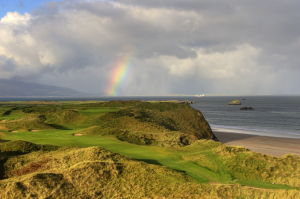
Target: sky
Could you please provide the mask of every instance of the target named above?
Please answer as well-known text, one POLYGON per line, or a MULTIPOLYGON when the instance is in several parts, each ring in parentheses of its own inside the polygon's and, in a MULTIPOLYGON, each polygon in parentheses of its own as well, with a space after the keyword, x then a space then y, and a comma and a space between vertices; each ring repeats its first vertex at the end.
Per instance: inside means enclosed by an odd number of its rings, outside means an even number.
POLYGON ((102 93, 106 95, 158 95, 183 94, 300 94, 300 11, 300 1, 282 0, 178 0, 66 0, 58 1, 0 0, 0 79, 9 79, 68 87, 84 92, 95 93, 102 93))
MULTIPOLYGON (((37 9, 45 3, 49 2, 50 1, 40 0, 0 0, 0 17, 6 16, 7 12, 14 12, 16 11, 21 14, 30 13, 31 13, 36 9, 37 9)), ((58 0, 57 0, 55 1, 60 1, 58 0)))

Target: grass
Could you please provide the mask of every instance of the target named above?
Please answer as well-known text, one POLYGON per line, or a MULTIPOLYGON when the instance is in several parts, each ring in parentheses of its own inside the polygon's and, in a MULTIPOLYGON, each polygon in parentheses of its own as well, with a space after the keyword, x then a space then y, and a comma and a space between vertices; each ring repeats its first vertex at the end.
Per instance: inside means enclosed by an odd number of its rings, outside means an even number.
MULTIPOLYGON (((242 180, 234 181, 236 178, 234 176, 230 170, 226 170, 223 162, 217 157, 210 157, 210 159, 218 169, 213 169, 209 166, 203 164, 203 160, 200 164, 196 161, 185 157, 196 155, 194 150, 198 150, 197 154, 203 154, 213 156, 211 150, 209 152, 205 149, 201 151, 202 143, 199 147, 191 145, 185 150, 171 149, 162 147, 137 145, 121 141, 114 137, 110 136, 83 136, 77 137, 72 135, 79 130, 42 130, 44 131, 34 132, 6 133, 5 138, 11 140, 23 140, 39 144, 51 144, 59 146, 79 146, 83 147, 100 146, 108 150, 139 160, 152 164, 162 165, 187 174, 200 183, 216 182, 224 184, 233 182, 244 185, 262 188, 279 189, 298 189, 293 187, 282 184, 260 183, 253 183, 252 181, 242 180)), ((211 143, 207 143, 207 148, 214 147, 215 142, 211 141, 211 143)))
POLYGON ((87 116, 98 116, 102 115, 106 113, 112 112, 120 110, 121 109, 108 107, 104 108, 100 107, 102 108, 85 109, 78 111, 80 114, 87 116))
POLYGON ((17 108, 15 107, 0 107, 0 121, 3 120, 11 120, 20 118, 26 116, 26 115, 23 111, 19 110, 14 110, 17 108))
POLYGON ((47 144, 51 143, 58 146, 78 146, 85 147, 96 146, 100 146, 108 150, 136 159, 142 160, 149 163, 154 162, 159 165, 163 165, 168 167, 188 173, 192 176, 199 182, 203 183, 207 183, 208 179, 201 177, 204 174, 210 178, 206 173, 209 171, 187 161, 182 160, 181 156, 175 153, 170 150, 159 147, 151 147, 141 146, 120 141, 114 137, 94 136, 85 136, 77 137, 72 135, 77 131, 75 130, 63 130, 59 131, 55 130, 48 130, 44 131, 36 132, 6 133, 6 139, 15 140, 22 140, 39 144, 47 144))
MULTIPOLYGON (((37 144, 61 146, 67 147, 72 146, 88 147, 99 146, 119 154, 156 166, 164 166, 179 172, 182 178, 187 175, 193 178, 184 182, 201 184, 202 193, 207 193, 203 189, 220 196, 231 194, 236 196, 241 193, 254 194, 265 194, 258 191, 247 191, 239 185, 264 189, 300 190, 300 157, 288 155, 280 158, 254 153, 242 147, 234 147, 226 146, 212 140, 213 137, 209 126, 200 112, 193 109, 188 105, 167 103, 144 103, 137 101, 115 101, 111 102, 84 102, 80 103, 64 102, 65 103, 55 102, 40 106, 40 102, 13 105, 14 110, 9 110, 13 107, 1 107, 4 112, 10 111, 8 115, 14 116, 18 115, 22 118, 16 117, 0 124, 8 129, 12 129, 8 124, 13 125, 15 129, 22 130, 14 133, 2 130, 0 139, 9 140, 22 140, 37 144), (76 133, 81 133, 80 137, 72 136, 76 133), (27 131, 36 128, 37 132, 27 131), (229 188, 236 191, 228 191, 229 188), (45 126, 50 128, 41 128, 45 126)), ((34 152, 27 161, 29 165, 10 171, 17 173, 21 178, 37 170, 42 169, 52 162, 41 158, 36 163, 33 157, 38 156, 39 152, 34 152)), ((91 165, 84 163, 86 159, 73 165, 76 169, 82 166, 91 169, 91 165)), ((8 160, 20 165, 19 159, 8 155, 8 160)), ((117 168, 116 164, 104 165, 105 168, 117 168)), ((9 163, 4 159, 0 160, 0 167, 9 163)), ((172 179, 169 171, 164 177, 172 179)), ((189 189, 193 194, 197 193, 189 189)), ((199 185, 188 185, 192 187, 199 185)), ((6 142, 2 142, 3 147, 6 142)))
POLYGON ((236 180, 235 183, 239 183, 240 185, 252 187, 257 187, 265 189, 277 189, 294 190, 300 190, 300 188, 297 188, 289 186, 282 184, 275 184, 266 182, 246 180, 236 180))
MULTIPOLYGON (((149 164, 133 160, 124 156, 103 149, 98 147, 80 148, 76 147, 62 147, 58 149, 47 151, 37 151, 18 156, 12 156, 5 162, 5 175, 9 178, 0 181, 0 198, 26 198, 30 197, 47 198, 140 198, 144 197, 149 198, 254 198, 296 198, 300 196, 299 191, 293 190, 275 190, 255 189, 238 185, 219 185, 210 185, 197 183, 184 173, 160 166, 152 160, 149 164)), ((127 143, 128 146, 123 146, 122 149, 129 153, 144 157, 144 149, 152 148, 158 150, 161 154, 161 160, 170 155, 170 151, 163 148, 164 153, 157 147, 138 146, 141 151, 133 153, 131 144, 127 143)), ((111 139, 110 143, 105 142, 114 148, 121 149, 113 142, 118 140, 111 139)), ((155 150, 151 150, 147 152, 152 152, 155 150)), ((183 167, 180 163, 177 165, 183 167)))

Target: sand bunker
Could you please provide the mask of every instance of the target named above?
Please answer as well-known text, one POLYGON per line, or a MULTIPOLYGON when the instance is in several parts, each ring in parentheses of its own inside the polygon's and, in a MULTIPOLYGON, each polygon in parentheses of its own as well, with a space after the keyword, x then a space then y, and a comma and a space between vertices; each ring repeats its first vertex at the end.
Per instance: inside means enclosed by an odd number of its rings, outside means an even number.
POLYGON ((36 132, 38 130, 31 130, 31 132, 36 132))
POLYGON ((14 133, 17 132, 19 131, 17 131, 10 131, 14 133))
POLYGON ((82 136, 82 134, 76 133, 78 134, 73 134, 73 136, 82 136))

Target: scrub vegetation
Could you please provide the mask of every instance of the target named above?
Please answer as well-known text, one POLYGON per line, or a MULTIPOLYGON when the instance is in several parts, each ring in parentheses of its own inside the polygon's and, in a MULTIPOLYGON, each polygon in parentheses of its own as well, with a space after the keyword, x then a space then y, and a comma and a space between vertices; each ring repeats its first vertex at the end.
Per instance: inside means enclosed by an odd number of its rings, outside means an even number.
POLYGON ((300 198, 300 157, 289 154, 279 158, 253 152, 243 147, 226 146, 217 141, 208 124, 201 113, 186 104, 132 101, 117 101, 105 102, 90 101, 86 102, 33 102, 1 103, 0 111, 0 198, 162 198, 300 198))

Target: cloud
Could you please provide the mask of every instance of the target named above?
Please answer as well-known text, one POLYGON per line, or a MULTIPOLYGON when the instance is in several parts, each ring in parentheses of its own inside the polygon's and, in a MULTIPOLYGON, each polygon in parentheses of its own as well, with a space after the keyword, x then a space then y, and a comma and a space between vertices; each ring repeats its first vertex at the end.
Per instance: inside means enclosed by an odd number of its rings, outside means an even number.
POLYGON ((25 8, 26 7, 21 0, 19 0, 19 4, 16 6, 19 8, 25 8))
POLYGON ((153 1, 139 0, 92 1, 66 1, 50 2, 41 7, 37 8, 33 14, 22 14, 9 12, 0 22, 0 78, 12 78, 17 76, 26 80, 33 80, 37 82, 70 87, 81 91, 96 92, 107 90, 113 72, 117 63, 133 49, 133 65, 130 77, 120 90, 120 94, 134 95, 143 94, 161 94, 184 93, 188 94, 201 93, 234 93, 238 94, 265 93, 300 93, 300 89, 295 85, 299 84, 300 46, 299 13, 296 8, 300 6, 300 2, 291 1, 287 2, 277 1, 238 1, 204 0, 198 1, 194 0, 180 1, 175 0, 153 1))

